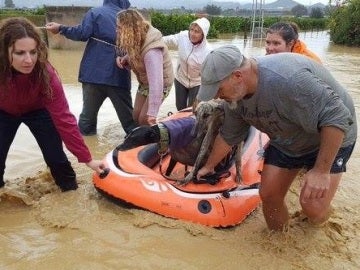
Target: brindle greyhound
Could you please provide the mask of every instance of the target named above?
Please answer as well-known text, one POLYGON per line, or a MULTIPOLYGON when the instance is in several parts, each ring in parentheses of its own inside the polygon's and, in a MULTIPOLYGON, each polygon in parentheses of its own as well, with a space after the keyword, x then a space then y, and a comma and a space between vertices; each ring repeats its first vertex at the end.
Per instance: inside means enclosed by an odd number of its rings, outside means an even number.
MULTIPOLYGON (((219 129, 224 119, 224 101, 216 100, 212 100, 207 102, 200 102, 197 106, 195 111, 196 119, 195 129, 196 131, 196 137, 186 146, 180 149, 172 149, 170 152, 171 158, 176 161, 186 165, 193 166, 192 170, 186 175, 184 179, 176 181, 178 185, 184 185, 195 179, 198 171, 205 163, 211 151, 215 139, 219 132, 219 129)), ((117 149, 122 150, 128 150, 143 145, 160 141, 160 134, 158 125, 150 127, 148 126, 143 126, 136 128, 127 135, 123 143, 118 146, 117 149)), ((234 147, 235 154, 236 176, 236 182, 241 183, 241 145, 234 147)))

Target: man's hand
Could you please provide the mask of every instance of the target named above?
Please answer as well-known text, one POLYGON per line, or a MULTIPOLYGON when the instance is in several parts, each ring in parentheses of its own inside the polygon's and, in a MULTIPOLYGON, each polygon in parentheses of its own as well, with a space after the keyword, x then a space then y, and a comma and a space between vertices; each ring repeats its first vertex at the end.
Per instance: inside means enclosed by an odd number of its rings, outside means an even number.
POLYGON ((330 173, 325 173, 319 172, 313 169, 311 169, 303 176, 303 180, 301 184, 302 188, 303 198, 306 199, 315 199, 324 198, 326 195, 330 187, 330 173))
POLYGON ((50 22, 46 24, 45 27, 47 31, 49 31, 54 34, 58 34, 59 33, 61 24, 53 22, 50 22))

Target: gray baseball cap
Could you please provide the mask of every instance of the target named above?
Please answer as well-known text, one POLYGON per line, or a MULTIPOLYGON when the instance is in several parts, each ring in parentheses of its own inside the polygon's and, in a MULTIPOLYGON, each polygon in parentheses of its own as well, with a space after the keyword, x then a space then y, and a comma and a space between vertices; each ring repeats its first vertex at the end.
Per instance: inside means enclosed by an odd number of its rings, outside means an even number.
POLYGON ((240 67, 244 57, 240 51, 236 46, 232 45, 226 45, 213 50, 209 53, 205 59, 202 65, 201 76, 201 85, 197 97, 201 101, 207 101, 213 99, 217 94, 221 81, 230 75, 236 68, 240 67))

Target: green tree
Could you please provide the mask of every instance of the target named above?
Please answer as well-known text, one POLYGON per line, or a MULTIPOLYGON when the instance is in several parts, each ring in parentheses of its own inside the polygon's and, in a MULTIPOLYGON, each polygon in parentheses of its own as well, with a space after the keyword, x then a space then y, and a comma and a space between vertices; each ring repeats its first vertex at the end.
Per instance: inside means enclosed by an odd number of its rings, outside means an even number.
POLYGON ((14 8, 15 6, 12 0, 5 0, 5 2, 4 3, 6 8, 14 8))
POLYGON ((310 15, 308 15, 312 18, 323 18, 324 16, 323 10, 319 7, 314 7, 316 8, 312 8, 310 12, 310 15))
POLYGON ((308 14, 308 10, 307 9, 304 5, 299 4, 295 6, 291 9, 291 13, 296 17, 301 17, 308 14))
POLYGON ((210 15, 220 15, 222 11, 221 7, 214 5, 207 5, 204 9, 205 12, 210 15))
POLYGON ((352 46, 360 46, 360 0, 346 0, 338 5, 337 8, 332 11, 330 15, 330 22, 329 26, 330 30, 330 38, 334 43, 352 46))

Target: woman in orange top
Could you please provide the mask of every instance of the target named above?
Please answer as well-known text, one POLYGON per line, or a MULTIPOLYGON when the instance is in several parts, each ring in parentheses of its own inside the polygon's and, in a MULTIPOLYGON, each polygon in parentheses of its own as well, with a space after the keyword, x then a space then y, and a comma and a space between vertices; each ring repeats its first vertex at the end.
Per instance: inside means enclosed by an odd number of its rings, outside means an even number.
POLYGON ((290 52, 302 54, 307 56, 320 63, 321 63, 321 59, 314 53, 308 49, 305 43, 298 39, 298 34, 299 28, 295 23, 291 22, 279 22, 270 26, 266 33, 266 43, 265 47, 267 55, 272 54, 284 52, 290 52))

